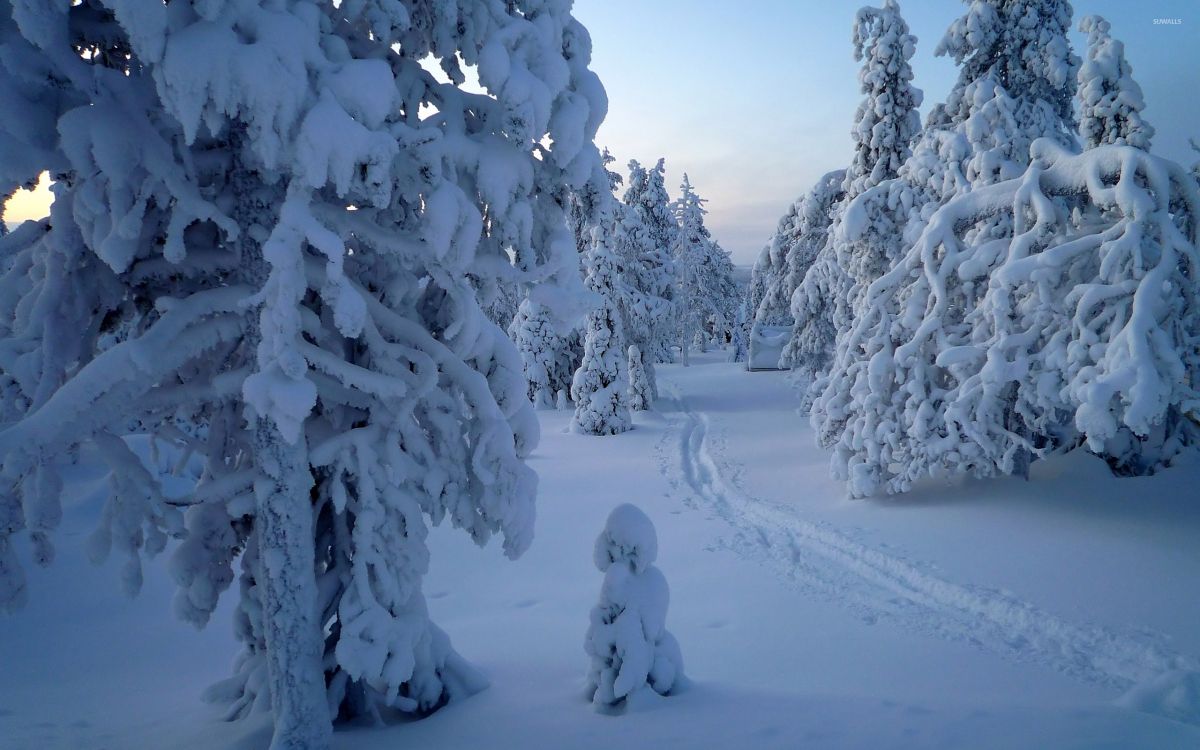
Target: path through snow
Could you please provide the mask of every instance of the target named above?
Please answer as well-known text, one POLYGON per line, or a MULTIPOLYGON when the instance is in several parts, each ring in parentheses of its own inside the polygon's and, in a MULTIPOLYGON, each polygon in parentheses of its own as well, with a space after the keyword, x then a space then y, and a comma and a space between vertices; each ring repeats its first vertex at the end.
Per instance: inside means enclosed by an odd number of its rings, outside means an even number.
MULTIPOLYGON (((1191 683, 1200 664, 1194 658, 1171 651, 1162 638, 1147 633, 1121 634, 1087 623, 1074 624, 1000 590, 949 581, 930 572, 927 566, 861 543, 828 524, 808 520, 796 506, 751 496, 738 485, 739 468, 721 454, 720 441, 713 438, 710 416, 693 408, 678 386, 663 377, 661 405, 675 420, 658 447, 659 466, 675 489, 691 496, 692 504, 707 507, 735 530, 734 551, 763 560, 802 589, 849 606, 870 622, 883 617, 918 632, 970 644, 1014 660, 1036 663, 1076 678, 1123 692, 1162 681, 1164 675, 1178 675, 1168 684, 1191 683)), ((1200 725, 1200 706, 1165 708, 1172 717, 1200 725)), ((1138 706, 1154 710, 1159 704, 1152 699, 1138 706)))

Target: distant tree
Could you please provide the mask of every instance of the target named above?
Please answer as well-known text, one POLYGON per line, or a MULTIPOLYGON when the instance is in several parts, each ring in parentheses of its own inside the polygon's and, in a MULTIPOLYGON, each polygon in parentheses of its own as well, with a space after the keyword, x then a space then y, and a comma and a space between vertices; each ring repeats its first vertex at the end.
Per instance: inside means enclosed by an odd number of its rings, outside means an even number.
POLYGON ((630 406, 635 410, 650 409, 658 395, 654 359, 646 353, 667 348, 665 341, 670 333, 670 324, 674 317, 671 301, 674 295, 673 280, 673 263, 664 264, 662 256, 654 245, 639 211, 618 203, 613 206, 617 216, 612 228, 614 250, 619 263, 620 307, 625 336, 630 345, 631 356, 637 356, 637 362, 630 361, 630 406))
POLYGON ((727 334, 735 314, 737 292, 733 277, 733 266, 728 253, 715 243, 704 223, 705 201, 694 191, 685 173, 680 189, 681 195, 672 205, 678 226, 672 251, 677 277, 676 315, 677 341, 684 364, 688 364, 688 352, 694 344, 706 345, 717 331, 727 334))
POLYGON ((823 371, 827 366, 836 333, 835 325, 835 310, 840 300, 837 295, 846 285, 840 282, 843 275, 830 235, 845 198, 846 171, 838 170, 822 176, 809 192, 797 203, 796 218, 790 236, 779 233, 773 241, 786 243, 785 268, 777 283, 778 290, 769 294, 784 300, 789 312, 785 325, 791 325, 793 330, 782 352, 780 366, 801 370, 810 375, 823 371))
POLYGON ((581 365, 575 373, 571 388, 575 409, 572 427, 577 431, 594 435, 611 435, 629 430, 632 426, 628 401, 628 362, 620 311, 618 258, 612 246, 611 237, 612 221, 600 221, 592 230, 592 244, 586 259, 587 276, 586 285, 596 298, 596 306, 587 314, 584 327, 584 352, 581 365))
POLYGON ((911 35, 895 0, 886 0, 881 8, 865 7, 857 12, 853 31, 854 59, 863 63, 859 73, 860 90, 864 97, 856 112, 851 134, 855 146, 854 156, 846 173, 845 191, 851 199, 865 190, 897 176, 899 169, 911 154, 910 145, 920 129, 919 108, 923 97, 921 91, 912 85, 913 73, 909 62, 915 51, 916 38, 911 35))
POLYGON ((634 212, 644 229, 644 237, 638 237, 638 263, 625 274, 634 283, 644 299, 655 307, 655 324, 649 336, 640 347, 644 360, 650 364, 673 361, 671 348, 675 341, 676 325, 674 319, 677 309, 676 295, 677 273, 673 263, 672 252, 678 230, 664 183, 665 163, 660 159, 654 169, 647 170, 635 161, 629 162, 630 178, 623 200, 624 205, 634 212))
POLYGON ((578 330, 568 327, 566 332, 560 320, 550 308, 527 297, 519 307, 508 332, 520 356, 529 400, 539 409, 548 410, 557 408, 560 393, 569 389, 577 360, 576 351, 579 339, 578 330))
POLYGON ((1141 115, 1145 105, 1140 87, 1132 77, 1132 68, 1125 58, 1123 44, 1110 36, 1110 23, 1097 14, 1083 17, 1079 30, 1089 35, 1087 57, 1078 74, 1078 108, 1080 115, 1080 134, 1087 149, 1106 144, 1129 145, 1148 151, 1155 130, 1141 115))
POLYGON ((651 365, 644 358, 638 346, 630 344, 626 350, 629 385, 628 392, 628 400, 629 408, 634 411, 644 411, 653 408, 654 392, 650 378, 647 372, 647 367, 651 365))

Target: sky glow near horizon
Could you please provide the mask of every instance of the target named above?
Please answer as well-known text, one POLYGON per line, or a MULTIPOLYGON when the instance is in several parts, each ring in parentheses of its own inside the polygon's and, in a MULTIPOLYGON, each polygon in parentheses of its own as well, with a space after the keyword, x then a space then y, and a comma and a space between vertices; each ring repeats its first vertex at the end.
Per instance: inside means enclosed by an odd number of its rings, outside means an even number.
MULTIPOLYGON (((777 220, 823 174, 849 163, 852 148, 849 133, 861 97, 851 42, 853 18, 863 3, 856 0, 745 0, 734 12, 728 3, 709 0, 575 0, 575 14, 592 34, 594 69, 608 90, 609 112, 596 140, 618 159, 612 167, 625 176, 630 158, 649 166, 666 157, 668 191, 675 198, 684 172, 707 203, 709 229, 738 265, 750 265, 774 231, 777 220)), ((1075 0, 1075 28, 1083 16, 1098 12, 1111 22, 1113 36, 1125 43, 1126 55, 1146 98, 1146 119, 1157 129, 1152 152, 1188 165, 1200 158, 1187 141, 1200 137, 1200 4, 1194 0, 1154 0, 1144 3, 1125 0, 1075 0)), ((952 61, 932 53, 945 30, 966 8, 960 0, 901 0, 901 11, 918 41, 913 64, 916 85, 924 91, 923 114, 945 98, 958 73, 952 61)), ((5 218, 11 223, 46 215, 50 199, 44 180, 38 191, 19 191, 8 203, 5 218)), ((1076 30, 1070 37, 1077 55, 1085 55, 1085 36, 1076 30)))

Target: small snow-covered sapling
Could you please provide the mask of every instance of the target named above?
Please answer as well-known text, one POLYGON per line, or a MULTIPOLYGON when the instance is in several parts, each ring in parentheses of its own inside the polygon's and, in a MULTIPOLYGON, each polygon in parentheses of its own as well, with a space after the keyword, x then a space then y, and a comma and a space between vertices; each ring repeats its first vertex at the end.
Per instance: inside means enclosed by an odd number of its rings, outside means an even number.
POLYGON ((657 536, 652 522, 638 507, 623 503, 613 510, 595 544, 594 563, 605 575, 598 604, 592 609, 584 647, 591 660, 587 683, 587 694, 597 711, 622 711, 629 700, 649 689, 664 697, 678 691, 685 683, 681 653, 677 641, 664 627, 669 600, 669 587, 660 570, 653 565, 657 555, 657 536))

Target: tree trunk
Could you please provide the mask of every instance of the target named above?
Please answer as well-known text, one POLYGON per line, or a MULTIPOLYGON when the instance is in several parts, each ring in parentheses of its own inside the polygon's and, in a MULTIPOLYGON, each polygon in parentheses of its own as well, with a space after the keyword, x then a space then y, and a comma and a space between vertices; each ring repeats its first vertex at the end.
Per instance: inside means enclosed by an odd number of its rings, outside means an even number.
POLYGON ((323 641, 317 613, 312 492, 314 484, 302 435, 293 446, 284 442, 275 427, 261 417, 256 436, 258 462, 265 476, 256 483, 257 516, 256 521, 262 572, 260 585, 274 731, 270 750, 327 750, 331 739, 331 720, 327 704, 322 663, 323 641))
MULTIPOLYGON (((257 536, 259 558, 258 585, 269 693, 274 717, 274 731, 270 750, 328 750, 332 732, 322 661, 324 647, 316 586, 313 483, 303 431, 294 444, 288 444, 266 415, 258 415, 254 429, 255 460, 261 475, 255 484, 256 512, 253 531, 257 536)), ((230 135, 230 149, 234 158, 230 184, 236 200, 233 215, 241 233, 237 241, 243 275, 257 288, 262 288, 269 276, 269 265, 263 256, 260 241, 277 219, 278 206, 283 194, 278 186, 266 186, 256 168, 241 159, 248 140, 244 126, 234 126, 230 135)), ((256 314, 246 342, 249 351, 254 353, 261 338, 260 322, 256 314)))

